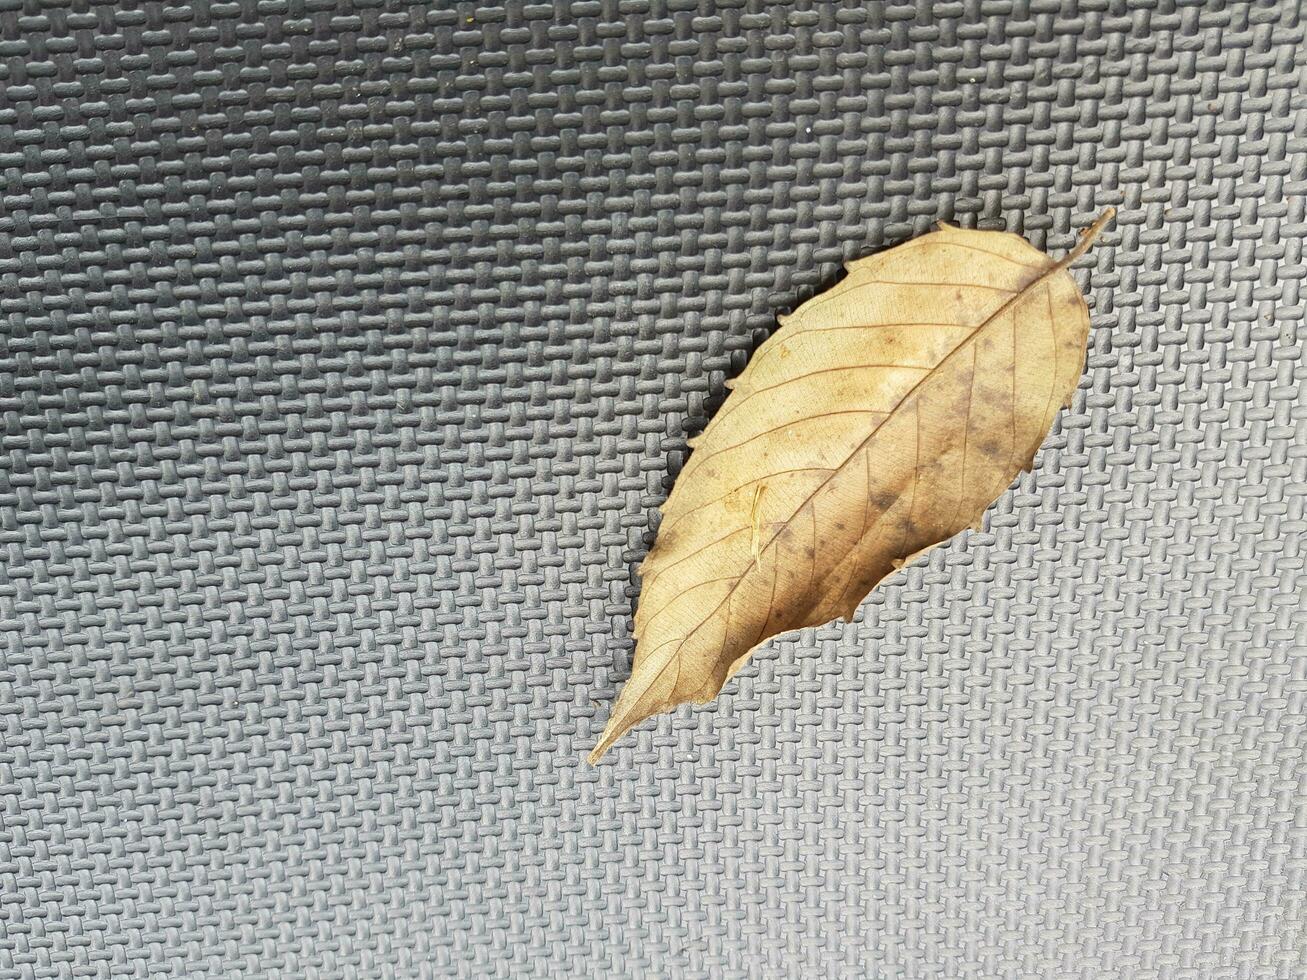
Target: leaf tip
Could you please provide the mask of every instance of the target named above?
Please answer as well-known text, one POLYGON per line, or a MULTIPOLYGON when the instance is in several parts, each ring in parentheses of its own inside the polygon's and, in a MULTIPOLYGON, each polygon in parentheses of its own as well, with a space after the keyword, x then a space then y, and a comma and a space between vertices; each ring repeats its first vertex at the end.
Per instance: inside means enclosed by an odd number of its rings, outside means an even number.
POLYGON ((596 765, 608 751, 615 742, 625 731, 618 720, 619 714, 615 712, 609 719, 598 741, 587 756, 587 762, 592 766, 596 765))
POLYGON ((638 709, 632 710, 619 698, 614 711, 611 715, 598 741, 586 758, 590 765, 596 765, 615 743, 630 730, 655 712, 639 713, 638 709))
POLYGON ((588 754, 586 758, 587 763, 592 766, 597 766, 606 752, 608 747, 607 745, 597 744, 588 754))

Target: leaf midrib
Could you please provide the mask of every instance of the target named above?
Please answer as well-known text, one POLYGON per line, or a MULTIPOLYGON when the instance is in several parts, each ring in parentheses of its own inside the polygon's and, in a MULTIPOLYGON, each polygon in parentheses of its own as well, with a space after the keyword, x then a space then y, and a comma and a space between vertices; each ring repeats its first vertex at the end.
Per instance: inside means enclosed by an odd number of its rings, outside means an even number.
MULTIPOLYGON (((1018 291, 963 338, 928 372, 909 389, 865 438, 854 447, 839 466, 801 501, 779 530, 775 531, 756 559, 751 558, 748 565, 736 576, 735 584, 711 611, 682 638, 676 651, 651 679, 639 696, 640 698, 653 687, 673 663, 677 663, 677 674, 672 686, 673 696, 679 680, 681 661, 680 649, 715 617, 736 593, 740 583, 757 567, 772 548, 778 538, 801 511, 810 506, 821 491, 839 476, 857 454, 863 451, 883 425, 893 417, 901 408, 963 348, 972 342, 981 332, 992 324, 1005 312, 1016 305, 1046 280, 1066 267, 1067 259, 1052 263, 1045 270, 1018 291)), ((927 287, 935 284, 927 282, 901 284, 927 287)), ((722 648, 728 639, 724 634, 722 648)))

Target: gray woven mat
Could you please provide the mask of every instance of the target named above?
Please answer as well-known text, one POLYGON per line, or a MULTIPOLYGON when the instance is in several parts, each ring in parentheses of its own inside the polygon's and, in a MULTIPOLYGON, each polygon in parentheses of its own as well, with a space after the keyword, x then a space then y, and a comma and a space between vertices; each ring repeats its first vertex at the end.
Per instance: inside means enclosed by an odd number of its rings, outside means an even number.
POLYGON ((987 0, 928 5, 601 1, 551 6, 242 1, 223 5, 3 3, 0 17, 0 977, 855 977, 1302 978, 1307 971, 1307 615, 1305 607, 1307 58, 1301 4, 987 0), (1117 226, 1077 272, 1095 309, 1087 376, 1037 461, 984 521, 865 602, 857 619, 769 645, 713 705, 648 723, 597 770, 582 763, 630 666, 634 571, 686 443, 780 313, 838 279, 840 262, 924 231, 937 219, 1013 229, 1056 253, 1105 204, 1120 208, 1117 226))

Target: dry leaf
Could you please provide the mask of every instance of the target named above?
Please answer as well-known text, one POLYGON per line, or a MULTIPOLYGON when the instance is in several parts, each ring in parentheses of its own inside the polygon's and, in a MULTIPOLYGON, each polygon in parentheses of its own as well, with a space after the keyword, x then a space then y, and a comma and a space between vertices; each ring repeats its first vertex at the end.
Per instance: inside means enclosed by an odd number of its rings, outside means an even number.
POLYGON ((1056 262, 1016 235, 948 227, 849 265, 846 279, 803 305, 760 347, 703 434, 665 505, 655 545, 642 567, 643 587, 635 622, 637 646, 633 670, 590 761, 594 762, 631 726, 683 702, 709 702, 761 643, 780 633, 852 615, 865 595, 905 561, 980 520, 982 512, 1032 460, 1060 407, 1067 403, 1083 369, 1089 322, 1085 301, 1066 267, 1083 253, 1114 214, 1109 208, 1062 260, 1056 262))

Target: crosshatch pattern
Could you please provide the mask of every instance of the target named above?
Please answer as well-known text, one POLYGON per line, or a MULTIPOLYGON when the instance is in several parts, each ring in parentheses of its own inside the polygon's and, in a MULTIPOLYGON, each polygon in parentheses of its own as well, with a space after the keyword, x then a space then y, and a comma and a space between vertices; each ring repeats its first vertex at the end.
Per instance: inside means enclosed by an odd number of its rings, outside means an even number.
POLYGON ((1302 546, 1307 465, 1303 239, 1307 228, 1307 48, 1299 3, 977 0, 930 5, 611 0, 555 6, 242 0, 222 5, 0 5, 0 978, 210 976, 1295 978, 1307 972, 1307 587, 1302 546), (629 735, 599 769, 583 763, 629 670, 631 618, 654 515, 697 432, 779 314, 839 279, 841 263, 926 231, 936 220, 1016 230, 1055 255, 1108 203, 1119 221, 1075 273, 1094 310, 1087 375, 1029 472, 968 533, 913 565, 843 622, 773 641, 708 709, 683 708, 629 735))

